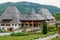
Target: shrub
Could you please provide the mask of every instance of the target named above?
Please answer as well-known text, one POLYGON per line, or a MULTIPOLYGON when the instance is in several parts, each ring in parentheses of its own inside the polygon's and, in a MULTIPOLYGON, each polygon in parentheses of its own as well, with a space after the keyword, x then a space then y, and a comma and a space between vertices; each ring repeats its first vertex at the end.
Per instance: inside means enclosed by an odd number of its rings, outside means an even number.
POLYGON ((21 32, 23 33, 18 32, 16 33, 14 32, 9 35, 14 36, 26 36, 30 34, 27 32, 21 32))
POLYGON ((0 28, 0 33, 5 32, 7 31, 3 28, 1 30, 0 28))
POLYGON ((60 34, 60 26, 58 29, 58 34, 60 34))
POLYGON ((51 24, 48 25, 48 30, 49 32, 54 31, 56 31, 56 29, 55 25, 51 24))

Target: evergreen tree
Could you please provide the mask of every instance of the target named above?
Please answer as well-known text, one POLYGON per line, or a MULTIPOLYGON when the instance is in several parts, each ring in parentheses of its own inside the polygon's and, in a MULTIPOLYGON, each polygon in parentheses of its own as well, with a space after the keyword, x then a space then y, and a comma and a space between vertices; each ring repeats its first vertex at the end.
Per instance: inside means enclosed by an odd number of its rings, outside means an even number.
POLYGON ((47 34, 47 23, 45 21, 43 24, 42 32, 43 34, 47 34))

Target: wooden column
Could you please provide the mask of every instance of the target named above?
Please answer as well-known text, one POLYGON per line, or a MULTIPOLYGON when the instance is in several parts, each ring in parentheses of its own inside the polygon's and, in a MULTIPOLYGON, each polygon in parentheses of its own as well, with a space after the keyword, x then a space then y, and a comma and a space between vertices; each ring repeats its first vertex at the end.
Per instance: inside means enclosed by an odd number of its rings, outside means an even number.
POLYGON ((10 24, 11 26, 12 28, 12 24, 10 24))
POLYGON ((24 22, 24 26, 25 28, 25 24, 24 22))
POLYGON ((15 28, 15 23, 14 26, 15 28))
POLYGON ((17 26, 18 27, 19 27, 18 23, 17 26))
POLYGON ((32 22, 32 27, 34 27, 33 20, 32 22))
POLYGON ((29 28, 29 24, 28 22, 28 26, 29 28))
POLYGON ((40 22, 38 20, 38 29, 40 29, 40 22))
POLYGON ((32 20, 32 30, 34 30, 34 25, 32 20))

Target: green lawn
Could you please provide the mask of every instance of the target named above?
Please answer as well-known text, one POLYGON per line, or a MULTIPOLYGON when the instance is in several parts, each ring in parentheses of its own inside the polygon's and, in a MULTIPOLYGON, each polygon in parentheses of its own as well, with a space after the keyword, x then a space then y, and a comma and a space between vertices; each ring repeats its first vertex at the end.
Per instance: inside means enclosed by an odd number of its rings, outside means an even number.
POLYGON ((49 33, 45 35, 43 34, 34 34, 26 36, 4 36, 0 37, 0 40, 28 40, 32 39, 36 37, 42 37, 48 35, 53 34, 53 32, 49 32, 49 33))
POLYGON ((55 38, 51 40, 60 40, 60 36, 59 38, 55 38))

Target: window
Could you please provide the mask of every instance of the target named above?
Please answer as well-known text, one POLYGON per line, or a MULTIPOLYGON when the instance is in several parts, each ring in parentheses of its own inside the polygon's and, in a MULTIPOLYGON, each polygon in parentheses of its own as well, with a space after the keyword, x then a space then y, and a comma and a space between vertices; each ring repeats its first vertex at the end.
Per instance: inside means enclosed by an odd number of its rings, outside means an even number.
POLYGON ((10 26, 10 24, 6 24, 6 26, 10 26))
POLYGON ((14 26, 14 24, 11 25, 14 26))
POLYGON ((12 19, 3 19, 2 22, 6 22, 7 23, 12 21, 12 19))
POLYGON ((19 25, 20 27, 20 24, 19 25))
POLYGON ((1 26, 5 26, 5 24, 1 24, 1 26))
POLYGON ((28 26, 28 24, 25 25, 28 26))
POLYGON ((17 26, 17 24, 14 25, 17 26))
POLYGON ((36 24, 34 24, 34 27, 38 27, 38 25, 36 24))
POLYGON ((50 21, 48 18, 47 21, 50 21))
POLYGON ((32 26, 32 24, 29 24, 29 26, 32 26))
POLYGON ((25 24, 21 24, 22 28, 24 25, 25 24))

